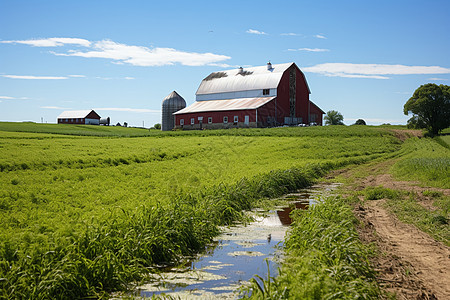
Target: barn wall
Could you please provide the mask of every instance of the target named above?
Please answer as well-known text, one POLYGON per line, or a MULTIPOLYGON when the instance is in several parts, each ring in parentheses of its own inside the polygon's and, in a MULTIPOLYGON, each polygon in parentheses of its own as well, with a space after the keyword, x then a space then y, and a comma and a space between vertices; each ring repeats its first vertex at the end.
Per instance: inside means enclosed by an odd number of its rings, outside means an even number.
MULTIPOLYGON (((295 116, 298 118, 302 118, 302 123, 308 123, 309 104, 309 92, 306 80, 303 73, 299 69, 294 66, 290 67, 296 69, 296 93, 295 116)), ((280 124, 284 124, 284 118, 290 116, 289 89, 289 70, 286 70, 281 78, 280 83, 278 87, 277 98, 277 120, 280 124)))
POLYGON ((282 124, 284 123, 284 119, 285 117, 289 117, 290 108, 289 99, 289 70, 287 70, 283 74, 278 87, 277 89, 276 110, 276 114, 277 122, 278 124, 282 124))
POLYGON ((259 89, 257 90, 238 91, 232 92, 214 93, 210 94, 206 94, 196 95, 196 101, 219 100, 231 99, 242 98, 251 98, 268 97, 272 97, 277 95, 277 89, 269 89, 269 94, 267 95, 263 95, 263 89, 259 89))
POLYGON ((296 69, 296 117, 301 117, 303 121, 303 123, 309 123, 308 117, 309 113, 310 106, 309 103, 309 93, 307 83, 304 75, 297 67, 296 69))
POLYGON ((96 119, 98 118, 85 118, 85 124, 88 125, 99 125, 100 123, 100 118, 96 119))
POLYGON ((323 120, 322 122, 323 116, 323 111, 315 105, 312 102, 310 105, 310 110, 311 122, 315 122, 317 125, 322 126, 323 120))
POLYGON ((272 127, 277 125, 274 123, 275 117, 275 109, 276 103, 275 99, 271 101, 262 106, 257 109, 257 117, 258 127, 272 127))
POLYGON ((202 128, 211 129, 224 128, 247 127, 256 127, 256 110, 236 110, 234 111, 228 111, 206 112, 179 114, 175 115, 176 128, 181 128, 180 121, 182 119, 184 119, 183 129, 197 129, 200 127, 198 117, 203 117, 202 128), (244 124, 245 116, 249 116, 249 126, 244 124), (223 119, 226 115, 228 118, 228 123, 224 124, 223 119), (234 123, 234 116, 238 116, 238 124, 234 123), (212 124, 208 124, 208 117, 212 117, 212 124), (191 126, 191 118, 194 118, 194 126, 191 126))
POLYGON ((101 117, 94 111, 93 110, 86 116, 84 117, 87 119, 96 119, 100 120, 101 117))
POLYGON ((58 124, 85 124, 85 119, 83 118, 58 118, 57 120, 58 124))

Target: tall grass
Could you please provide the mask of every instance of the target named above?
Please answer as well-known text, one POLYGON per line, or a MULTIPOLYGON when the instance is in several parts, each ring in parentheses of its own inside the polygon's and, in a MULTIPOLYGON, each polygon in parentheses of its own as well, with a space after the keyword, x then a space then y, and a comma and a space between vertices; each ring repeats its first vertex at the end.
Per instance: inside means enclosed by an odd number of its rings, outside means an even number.
POLYGON ((156 137, 99 137, 62 135, 58 134, 0 131, 0 163, 3 167, 0 176, 0 298, 62 299, 90 297, 101 297, 114 290, 126 289, 130 281, 138 280, 154 264, 177 263, 180 257, 200 251, 218 231, 218 225, 230 224, 243 217, 242 210, 252 208, 260 197, 275 197, 305 186, 328 170, 350 164, 361 163, 398 152, 400 146, 392 134, 370 127, 363 129, 341 128, 280 128, 264 130, 244 130, 208 132, 172 133, 156 137))
POLYGON ((285 243, 285 250, 286 258, 279 271, 278 277, 274 278, 269 277, 262 281, 254 278, 250 287, 247 291, 247 297, 254 299, 376 299, 380 294, 375 278, 375 274, 368 261, 370 250, 360 242, 355 228, 356 220, 351 209, 341 198, 326 198, 316 205, 305 211, 297 210, 293 213, 294 222, 285 243))
POLYGON ((450 181, 448 180, 450 177, 450 149, 443 146, 435 140, 430 138, 419 139, 415 138, 407 140, 404 147, 407 154, 402 157, 393 167, 393 171, 396 176, 403 179, 412 180, 419 180, 423 184, 436 187, 446 188, 450 188, 450 181))
POLYGON ((225 225, 242 218, 242 210, 252 208, 252 203, 262 197, 274 197, 306 186, 332 166, 321 167, 316 165, 301 169, 292 169, 284 171, 275 171, 250 179, 244 179, 234 185, 222 185, 202 191, 196 195, 180 194, 171 202, 151 207, 143 206, 136 215, 128 215, 124 210, 123 217, 104 221, 86 228, 81 234, 57 242, 57 247, 45 252, 38 250, 26 253, 13 250, 10 244, 2 242, 1 246, 0 285, 2 298, 16 297, 21 298, 51 298, 64 299, 91 296, 102 296, 103 293, 119 289, 126 289, 128 282, 138 279, 147 268, 154 264, 168 263, 176 261, 183 256, 192 254, 202 249, 218 231, 218 225, 225 225))

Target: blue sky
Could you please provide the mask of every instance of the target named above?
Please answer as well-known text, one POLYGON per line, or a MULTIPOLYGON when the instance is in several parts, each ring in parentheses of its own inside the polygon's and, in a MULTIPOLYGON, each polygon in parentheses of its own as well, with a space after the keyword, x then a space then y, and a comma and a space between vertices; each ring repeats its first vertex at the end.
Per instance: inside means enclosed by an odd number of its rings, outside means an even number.
POLYGON ((113 123, 127 121, 130 125, 150 127, 161 120, 161 100, 175 89, 190 105, 195 99, 195 93, 202 79, 212 72, 240 67, 265 65, 269 59, 273 64, 295 62, 305 74, 311 90, 310 98, 325 111, 336 110, 342 113, 346 124, 351 124, 361 117, 369 124, 405 124, 409 117, 403 115, 403 106, 417 87, 428 82, 450 85, 450 17, 450 1, 210 1, 100 1, 56 1, 44 0, 40 1, 0 0, 0 121, 29 121, 55 123, 58 115, 65 110, 95 109, 102 117, 110 116, 113 123))

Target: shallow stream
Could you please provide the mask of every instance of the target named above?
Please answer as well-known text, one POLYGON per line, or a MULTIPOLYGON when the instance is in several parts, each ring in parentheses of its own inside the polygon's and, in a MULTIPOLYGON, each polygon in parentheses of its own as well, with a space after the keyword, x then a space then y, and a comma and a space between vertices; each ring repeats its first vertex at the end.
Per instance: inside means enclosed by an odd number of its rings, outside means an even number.
POLYGON ((268 268, 272 277, 276 275, 278 264, 282 258, 281 246, 283 245, 285 234, 291 222, 289 215, 292 209, 306 209, 317 202, 319 198, 329 196, 340 185, 336 183, 322 183, 300 191, 286 195, 282 197, 289 201, 289 206, 276 208, 270 211, 252 211, 255 221, 246 226, 242 225, 223 228, 222 234, 215 238, 215 242, 206 252, 191 260, 183 268, 173 268, 154 275, 152 281, 138 287, 138 294, 142 297, 151 297, 155 295, 169 295, 177 299, 238 299, 239 288, 247 284, 255 274, 267 279, 268 268))

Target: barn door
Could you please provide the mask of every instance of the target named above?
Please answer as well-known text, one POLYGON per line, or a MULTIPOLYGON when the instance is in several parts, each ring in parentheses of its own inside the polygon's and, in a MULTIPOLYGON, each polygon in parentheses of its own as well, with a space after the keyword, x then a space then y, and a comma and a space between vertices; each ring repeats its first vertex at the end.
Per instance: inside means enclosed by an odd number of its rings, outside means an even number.
POLYGON ((245 125, 249 125, 249 117, 247 114, 244 118, 244 123, 245 125))

